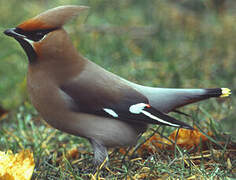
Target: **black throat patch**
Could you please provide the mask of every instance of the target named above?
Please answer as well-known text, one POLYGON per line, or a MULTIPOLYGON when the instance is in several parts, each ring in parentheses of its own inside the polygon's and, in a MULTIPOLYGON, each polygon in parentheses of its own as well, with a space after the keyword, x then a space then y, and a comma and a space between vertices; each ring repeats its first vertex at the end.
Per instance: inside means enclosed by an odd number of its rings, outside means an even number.
POLYGON ((36 61, 37 55, 34 49, 30 43, 23 39, 15 37, 15 38, 20 44, 24 50, 28 58, 30 64, 31 63, 32 63, 36 61))

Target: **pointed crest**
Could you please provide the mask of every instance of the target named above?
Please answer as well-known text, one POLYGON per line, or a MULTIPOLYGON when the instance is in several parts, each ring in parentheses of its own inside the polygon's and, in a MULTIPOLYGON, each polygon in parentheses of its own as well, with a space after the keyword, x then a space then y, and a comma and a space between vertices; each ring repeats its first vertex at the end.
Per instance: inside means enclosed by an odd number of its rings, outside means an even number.
POLYGON ((20 28, 26 31, 31 31, 39 29, 46 29, 55 28, 59 28, 64 25, 64 24, 75 16, 79 14, 82 10, 85 10, 89 8, 90 7, 85 6, 67 5, 65 6, 61 6, 51 9, 40 14, 35 17, 28 20, 19 25, 18 28, 20 28))

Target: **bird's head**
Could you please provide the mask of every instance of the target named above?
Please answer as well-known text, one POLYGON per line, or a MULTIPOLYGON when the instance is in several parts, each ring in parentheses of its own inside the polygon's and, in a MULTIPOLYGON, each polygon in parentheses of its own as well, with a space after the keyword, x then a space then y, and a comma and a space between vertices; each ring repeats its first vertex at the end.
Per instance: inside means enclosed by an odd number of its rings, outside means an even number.
POLYGON ((51 9, 36 16, 22 23, 15 28, 11 28, 4 31, 5 34, 14 38, 18 41, 26 53, 30 62, 34 62, 39 55, 48 55, 52 56, 54 52, 54 54, 60 54, 60 51, 66 51, 60 47, 65 47, 65 38, 68 38, 65 31, 63 30, 62 26, 71 19, 82 11, 89 8, 86 6, 66 5, 68 6, 60 6, 56 8, 51 9))

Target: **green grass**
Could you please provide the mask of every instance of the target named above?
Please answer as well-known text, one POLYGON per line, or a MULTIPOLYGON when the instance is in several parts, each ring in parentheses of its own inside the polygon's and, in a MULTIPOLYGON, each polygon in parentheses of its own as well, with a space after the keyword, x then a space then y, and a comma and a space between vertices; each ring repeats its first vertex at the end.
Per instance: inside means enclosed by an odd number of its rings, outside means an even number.
MULTIPOLYGON (((101 0, 92 1, 84 0, 49 1, 45 0, 35 1, 22 1, 10 0, 0 2, 0 30, 15 26, 21 22, 47 9, 64 4, 76 4, 89 5, 91 9, 66 26, 72 40, 80 53, 105 68, 129 80, 145 85, 164 87, 177 87, 194 88, 226 87, 231 88, 234 94, 230 98, 217 100, 213 99, 183 108, 183 111, 194 116, 191 119, 173 114, 177 118, 190 123, 194 122, 203 132, 212 131, 214 135, 209 144, 207 152, 202 151, 196 152, 188 151, 177 147, 175 152, 159 149, 158 153, 141 156, 135 153, 133 157, 124 155, 111 149, 110 169, 114 174, 105 169, 100 172, 99 176, 108 179, 129 179, 136 178, 145 179, 170 178, 218 178, 235 177, 236 160, 235 151, 235 115, 236 63, 236 41, 234 37, 236 32, 235 13, 231 7, 217 13, 209 1, 200 1, 192 7, 193 1, 184 1, 180 4, 174 4, 170 1, 152 0, 148 1, 114 0, 109 1, 101 0), (192 159, 199 154, 200 158, 192 159)), ((38 115, 30 103, 27 95, 25 78, 27 70, 27 63, 26 56, 16 41, 0 33, 0 105, 9 110, 8 116, 0 121, 0 151, 6 151, 10 149, 16 152, 27 148, 33 151, 36 164, 33 179, 91 179, 92 159, 91 147, 86 140, 60 132, 48 126, 38 115), (67 156, 69 150, 79 148, 76 158, 71 158, 67 156)), ((167 137, 173 129, 161 127, 158 132, 167 137)), ((139 142, 140 143, 147 137, 143 137, 139 142)))

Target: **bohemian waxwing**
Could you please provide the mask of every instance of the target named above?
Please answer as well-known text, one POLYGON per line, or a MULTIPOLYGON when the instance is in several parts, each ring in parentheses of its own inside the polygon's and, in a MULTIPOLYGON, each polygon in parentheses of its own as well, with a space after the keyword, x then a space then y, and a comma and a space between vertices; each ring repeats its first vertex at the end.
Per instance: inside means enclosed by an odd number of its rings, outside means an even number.
POLYGON ((138 136, 144 132, 147 128, 147 124, 157 124, 183 128, 192 129, 192 127, 165 114, 182 106, 212 97, 225 97, 230 94, 230 90, 226 88, 204 89, 177 89, 148 87, 139 85, 128 81, 108 71, 88 60, 77 52, 63 26, 68 20, 77 15, 82 11, 89 8, 85 6, 66 5, 51 9, 37 16, 22 23, 15 28, 8 29, 3 33, 16 39, 27 54, 29 62, 27 78, 27 85, 30 97, 33 104, 42 117, 52 126, 62 131, 87 138, 92 144, 94 152, 94 163, 97 165, 101 164, 107 157, 107 147, 113 147, 128 146, 135 143, 138 136))

